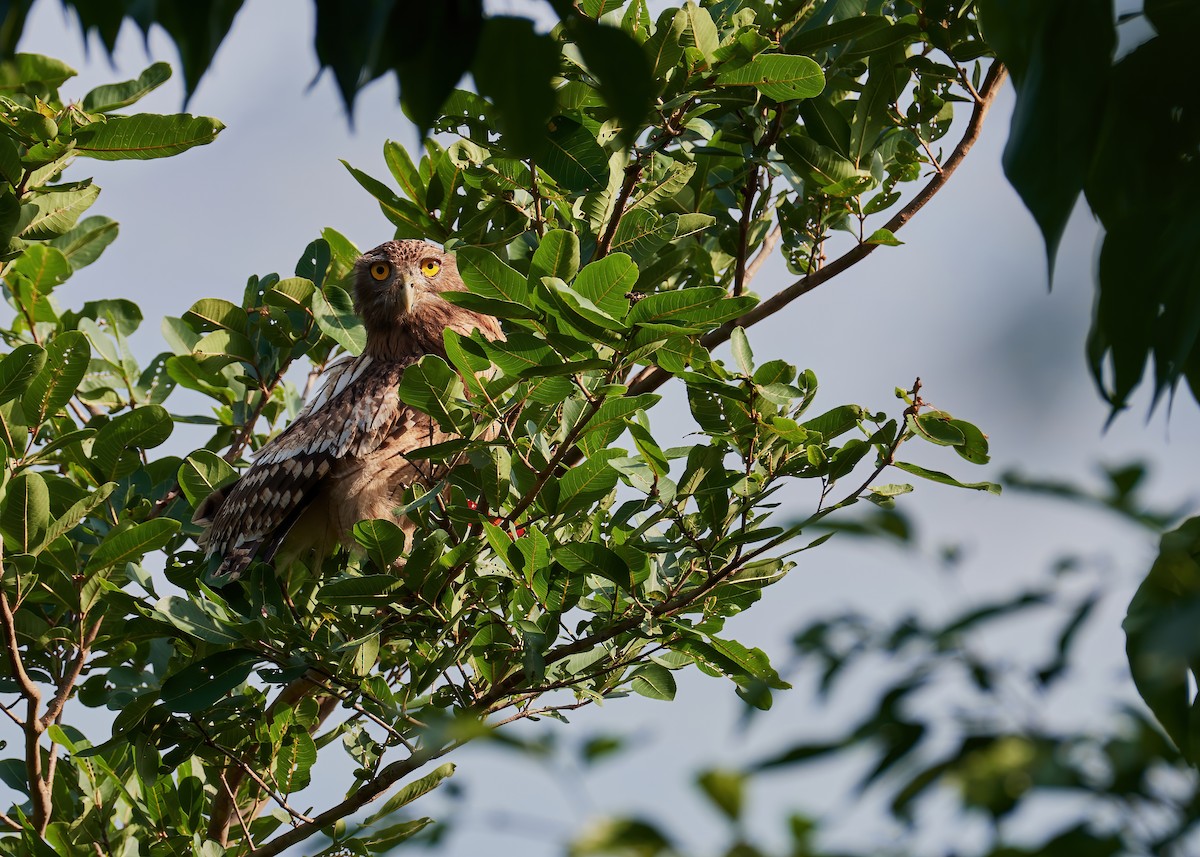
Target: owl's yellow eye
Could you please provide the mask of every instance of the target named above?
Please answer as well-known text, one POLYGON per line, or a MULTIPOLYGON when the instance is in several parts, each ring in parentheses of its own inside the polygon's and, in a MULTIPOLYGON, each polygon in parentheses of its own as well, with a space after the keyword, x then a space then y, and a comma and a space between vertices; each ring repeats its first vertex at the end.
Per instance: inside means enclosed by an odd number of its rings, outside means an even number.
POLYGON ((421 272, 427 277, 434 277, 440 270, 441 266, 438 261, 431 259, 427 259, 421 263, 421 272))
POLYGON ((385 262, 376 262, 370 265, 369 272, 374 280, 379 281, 387 279, 392 270, 391 265, 385 262))

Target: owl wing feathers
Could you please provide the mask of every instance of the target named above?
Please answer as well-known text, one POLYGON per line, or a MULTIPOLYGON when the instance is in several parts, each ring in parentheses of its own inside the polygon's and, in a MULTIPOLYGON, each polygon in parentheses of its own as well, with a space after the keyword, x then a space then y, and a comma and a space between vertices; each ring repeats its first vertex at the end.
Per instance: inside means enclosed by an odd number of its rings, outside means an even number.
POLYGON ((235 580, 255 558, 270 562, 307 507, 317 498, 323 483, 340 460, 367 455, 385 443, 395 431, 414 421, 411 409, 401 403, 395 393, 405 363, 375 360, 365 354, 330 366, 320 390, 282 433, 261 448, 251 468, 236 482, 212 496, 198 507, 194 520, 200 524, 212 521, 203 545, 206 555, 223 557, 214 577, 235 580))

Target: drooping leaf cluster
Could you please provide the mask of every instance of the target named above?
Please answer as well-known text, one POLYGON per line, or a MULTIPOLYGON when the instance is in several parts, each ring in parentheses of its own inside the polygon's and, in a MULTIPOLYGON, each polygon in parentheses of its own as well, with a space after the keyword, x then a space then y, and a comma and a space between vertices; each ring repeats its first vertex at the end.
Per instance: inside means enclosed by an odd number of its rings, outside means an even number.
MULTIPOLYGON (((456 251, 467 290, 446 299, 503 319, 503 341, 445 333, 444 348, 405 370, 398 395, 457 437, 409 456, 429 475, 406 491, 398 510, 417 524, 410 539, 393 520, 359 522, 351 549, 273 569, 259 563, 234 587, 209 587, 193 509, 297 410, 305 390, 329 360, 364 347, 347 289, 356 246, 331 228, 306 248, 292 276, 251 276, 241 304, 206 297, 162 324, 168 349, 142 369, 126 345, 141 316, 132 302, 112 299, 64 312, 50 293, 74 270, 54 260, 103 239, 65 219, 19 225, 2 278, 17 315, 0 372, 8 461, 0 517, 5 553, 0 625, 15 642, 0 664, 0 689, 22 700, 25 758, 0 762, 27 799, 8 812, 20 832, 0 840, 7 853, 87 853, 96 840, 130 852, 148 841, 164 853, 273 855, 320 832, 335 839, 327 853, 380 853, 428 825, 401 810, 452 772, 447 766, 409 784, 359 825, 344 820, 431 761, 511 720, 553 715, 630 692, 670 700, 683 667, 725 677, 752 707, 767 708, 784 683, 764 652, 730 638, 726 618, 748 608, 860 498, 888 508, 912 486, 881 481, 890 467, 937 483, 995 492, 899 457, 911 440, 950 448, 972 465, 987 463, 988 443, 980 429, 927 403, 917 381, 891 414, 853 404, 816 407, 816 374, 782 359, 756 361, 747 330, 761 315, 750 281, 777 243, 794 273, 810 278, 825 271, 825 247, 836 230, 853 255, 894 243, 905 187, 927 171, 940 181, 939 144, 961 99, 978 114, 985 48, 969 6, 944 21, 911 4, 721 2, 668 9, 653 20, 642 0, 572 19, 528 47, 545 52, 554 86, 537 134, 515 120, 500 79, 452 93, 433 125, 458 141, 429 143, 419 159, 392 143, 384 151, 396 187, 349 168, 403 237, 431 238, 456 251), (639 125, 609 93, 607 44, 632 45, 652 73, 655 110, 639 125), (296 806, 322 750, 337 742, 356 764, 347 798, 319 812, 296 806), (669 380, 684 389, 695 434, 664 438, 656 389, 669 380), (112 735, 87 737, 59 720, 70 696, 116 712, 112 735), (178 422, 209 427, 203 447, 181 457, 157 454, 178 422), (805 511, 778 512, 781 488, 801 485, 805 511)), ((220 130, 214 120, 86 114, 127 104, 162 76, 153 66, 139 81, 98 90, 66 108, 32 72, 6 112, 18 158, 31 159, 11 191, 22 211, 89 186, 48 185, 75 153, 96 156, 170 154, 220 130), (27 112, 57 123, 52 136, 20 137, 27 112)))
POLYGON ((1196 300, 1199 256, 1194 236, 1200 226, 1200 171, 1195 154, 1200 141, 1200 102, 1188 79, 1188 36, 1200 22, 1200 10, 1192 3, 1150 0, 1118 21, 1112 2, 1064 0, 1044 3, 983 0, 982 19, 990 43, 1012 71, 1019 97, 1004 161, 1006 173, 1039 224, 1052 263, 1068 219, 1081 193, 1104 229, 1097 269, 1097 294, 1088 345, 1090 369, 1114 413, 1124 408, 1151 364, 1155 402, 1185 380, 1200 400, 1200 305, 1196 300), (1149 32, 1142 42, 1116 57, 1118 23, 1131 33, 1137 23, 1149 32))

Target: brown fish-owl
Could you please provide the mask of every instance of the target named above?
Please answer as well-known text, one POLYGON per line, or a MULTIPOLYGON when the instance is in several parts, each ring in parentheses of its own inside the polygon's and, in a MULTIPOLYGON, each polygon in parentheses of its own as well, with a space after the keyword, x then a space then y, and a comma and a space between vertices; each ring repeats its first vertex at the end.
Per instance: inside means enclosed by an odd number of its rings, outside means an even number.
POLYGON ((448 328, 466 336, 476 329, 490 339, 503 338, 497 319, 456 307, 439 296, 446 291, 466 291, 452 256, 420 240, 389 241, 360 256, 354 267, 355 307, 366 327, 366 347, 361 355, 338 362, 328 369, 322 386, 287 428, 260 449, 252 466, 235 482, 210 496, 197 509, 195 521, 209 526, 202 543, 207 557, 221 557, 213 577, 235 581, 255 559, 270 562, 283 547, 288 557, 314 549, 321 553, 349 540, 353 524, 365 519, 392 518, 405 489, 426 476, 408 457, 410 452, 448 439, 435 420, 400 401, 397 390, 404 369, 428 353, 444 356, 443 331, 448 328))

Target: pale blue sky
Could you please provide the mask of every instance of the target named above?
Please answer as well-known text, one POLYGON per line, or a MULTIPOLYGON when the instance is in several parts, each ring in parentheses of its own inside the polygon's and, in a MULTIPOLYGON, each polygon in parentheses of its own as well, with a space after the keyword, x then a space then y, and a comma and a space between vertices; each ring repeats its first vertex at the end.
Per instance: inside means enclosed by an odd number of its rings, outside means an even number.
MULTIPOLYGON (((1096 235, 1089 214, 1078 212, 1063 243, 1054 292, 1047 294, 1042 248, 1032 222, 1003 178, 999 167, 1012 89, 1002 96, 977 147, 944 191, 899 234, 904 246, 884 249, 752 331, 758 359, 780 357, 813 369, 823 385, 818 408, 849 402, 896 412, 892 390, 922 376, 927 400, 981 426, 990 436, 995 460, 987 468, 970 468, 946 450, 929 450, 919 460, 973 481, 1016 467, 1028 474, 1090 480, 1096 463, 1142 458, 1158 463, 1152 490, 1162 506, 1193 498, 1200 457, 1196 406, 1182 395, 1171 419, 1144 420, 1147 397, 1104 434, 1105 409, 1089 383, 1083 359, 1096 235)), ((94 210, 120 220, 121 236, 101 260, 62 288, 59 300, 74 305, 94 297, 126 296, 140 302, 148 320, 136 343, 144 356, 160 350, 157 321, 208 295, 238 300, 250 273, 290 272, 305 244, 331 225, 365 248, 391 237, 390 225, 337 161, 386 177, 380 148, 388 137, 413 147, 415 132, 401 115, 390 79, 371 85, 359 98, 354 131, 348 127, 329 76, 313 81, 312 5, 291 0, 250 0, 188 108, 221 119, 228 126, 215 143, 173 159, 144 163, 77 162, 69 177, 93 175, 104 190, 94 210)), ((1107 519, 1015 495, 1001 498, 920 484, 903 502, 920 524, 923 553, 903 558, 882 547, 835 541, 811 554, 749 614, 730 622, 731 635, 784 660, 790 633, 808 617, 849 607, 885 617, 912 611, 937 617, 1041 579, 1062 549, 1078 549, 1108 568, 1101 576, 1111 590, 1082 644, 1090 653, 1089 671, 1056 697, 1033 702, 1038 718, 1104 720, 1113 703, 1134 695, 1124 672, 1119 617, 1152 553, 1152 542, 1107 519), (951 541, 965 548, 966 565, 953 576, 940 571, 930 556, 951 541)), ((714 853, 713 824, 689 782, 698 767, 738 763, 781 741, 815 740, 840 732, 854 703, 870 696, 869 677, 834 707, 816 705, 808 671, 746 735, 734 731, 742 707, 729 684, 694 673, 680 674, 680 695, 673 705, 632 698, 575 714, 572 728, 541 724, 569 744, 599 732, 626 731, 638 736, 638 749, 611 762, 586 779, 555 777, 505 751, 471 747, 457 757, 474 821, 450 841, 448 855, 521 852, 528 857, 561 853, 564 836, 606 811, 672 817, 672 830, 699 853, 714 853)), ((78 99, 94 84, 133 77, 152 60, 175 62, 174 49, 160 33, 151 34, 148 56, 132 26, 123 32, 113 70, 98 47, 85 59, 76 24, 46 0, 36 5, 20 49, 62 57, 81 71, 63 92, 78 99)), ((855 772, 844 768, 817 776, 776 778, 756 793, 759 817, 782 831, 784 807, 821 815, 840 809, 855 772)), ((891 838, 870 803, 830 830, 831 843, 886 844, 891 838)), ((980 645, 1000 651, 1042 651, 1050 639, 1023 640, 1020 630, 986 637, 980 645)), ((138 108, 174 113, 182 99, 175 79, 138 108)), ((767 294, 790 282, 781 264, 766 265, 753 286, 767 294)), ((979 831, 970 827, 929 832, 921 841, 933 851, 979 831)), ((657 433, 665 443, 691 427, 664 406, 657 433)), ((320 805, 344 786, 342 764, 308 798, 320 805)), ((789 494, 797 517, 810 507, 811 491, 789 494)), ((530 5, 513 1, 498 6, 517 11, 530 5)), ((415 809, 436 815, 437 800, 415 809)))

